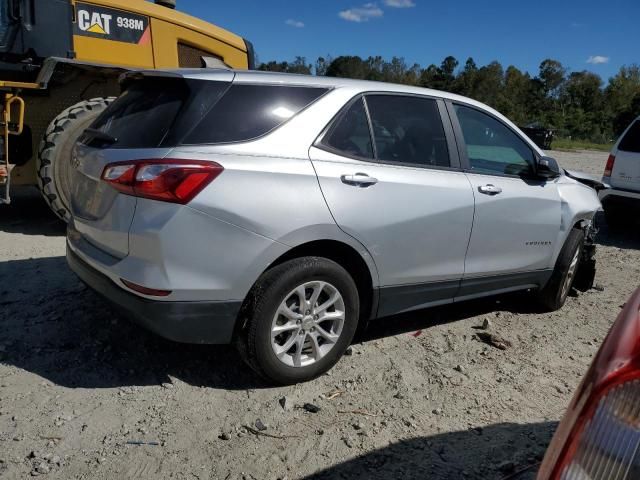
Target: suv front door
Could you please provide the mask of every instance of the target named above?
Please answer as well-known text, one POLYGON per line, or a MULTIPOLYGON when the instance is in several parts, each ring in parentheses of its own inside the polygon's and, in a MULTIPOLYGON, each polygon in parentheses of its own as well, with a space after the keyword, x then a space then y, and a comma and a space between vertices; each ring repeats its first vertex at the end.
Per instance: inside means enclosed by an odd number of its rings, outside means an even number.
POLYGON ((465 272, 459 297, 472 297, 482 292, 515 290, 527 286, 535 287, 545 283, 553 267, 553 256, 561 227, 561 202, 555 180, 543 180, 535 176, 536 155, 530 146, 508 126, 495 117, 473 107, 460 104, 450 104, 450 109, 461 150, 461 162, 471 183, 475 199, 475 210, 473 228, 465 263, 465 272))
POLYGON ((460 169, 450 122, 443 124, 442 115, 447 115, 443 101, 427 97, 386 94, 370 94, 355 99, 342 110, 310 150, 310 155, 327 203, 339 227, 365 245, 377 265, 381 287, 378 314, 382 316, 424 306, 451 302, 456 294, 464 271, 464 261, 473 219, 474 199, 468 179, 460 169))

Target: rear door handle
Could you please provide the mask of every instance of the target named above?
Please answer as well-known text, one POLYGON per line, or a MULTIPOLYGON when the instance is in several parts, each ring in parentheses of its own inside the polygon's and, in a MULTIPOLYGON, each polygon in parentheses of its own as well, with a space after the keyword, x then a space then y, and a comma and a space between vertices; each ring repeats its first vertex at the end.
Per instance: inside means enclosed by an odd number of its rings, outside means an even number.
POLYGON ((362 188, 374 185, 379 181, 375 178, 371 177, 364 173, 357 173, 353 175, 342 175, 341 178, 342 183, 353 186, 362 187, 362 188))
POLYGON ((488 185, 479 186, 478 188, 479 192, 488 195, 496 195, 501 193, 502 189, 499 187, 492 184, 486 184, 488 185))

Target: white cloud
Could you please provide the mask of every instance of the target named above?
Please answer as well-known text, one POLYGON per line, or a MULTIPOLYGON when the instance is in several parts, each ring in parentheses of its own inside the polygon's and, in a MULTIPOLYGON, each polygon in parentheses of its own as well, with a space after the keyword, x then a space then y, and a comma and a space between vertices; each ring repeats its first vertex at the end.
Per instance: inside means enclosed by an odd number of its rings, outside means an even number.
POLYGON ((610 58, 605 56, 597 55, 593 56, 590 56, 587 60, 586 62, 592 64, 605 64, 609 62, 610 58))
POLYGON ((383 10, 379 8, 376 3, 367 3, 360 7, 356 7, 339 12, 339 17, 347 21, 360 23, 369 21, 371 19, 383 17, 384 13, 383 10))
POLYGON ((415 2, 412 0, 384 0, 384 4, 389 7, 396 8, 411 8, 416 6, 415 2))
POLYGON ((304 28, 305 26, 304 22, 297 20, 293 19, 289 19, 285 21, 286 25, 297 28, 304 28))

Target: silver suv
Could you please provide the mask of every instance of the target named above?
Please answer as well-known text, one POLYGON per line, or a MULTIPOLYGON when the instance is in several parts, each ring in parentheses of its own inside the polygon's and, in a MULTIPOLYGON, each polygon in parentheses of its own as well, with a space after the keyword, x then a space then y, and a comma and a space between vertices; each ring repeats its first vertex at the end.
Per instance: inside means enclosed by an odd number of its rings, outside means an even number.
POLYGON ((603 181, 609 188, 600 191, 600 196, 605 212, 607 222, 610 227, 617 229, 628 225, 633 216, 630 212, 640 212, 640 116, 631 123, 615 144, 606 163, 603 181))
POLYGON ((124 93, 83 134, 70 160, 76 168, 71 204, 73 218, 68 231, 68 262, 80 278, 147 328, 167 338, 189 343, 235 343, 250 366, 274 383, 301 382, 324 373, 339 360, 358 329, 378 317, 505 292, 533 288, 546 309, 561 308, 583 261, 591 259, 592 218, 601 205, 594 190, 568 177, 505 117, 478 102, 451 94, 412 87, 350 80, 224 70, 129 73, 123 80, 124 93))

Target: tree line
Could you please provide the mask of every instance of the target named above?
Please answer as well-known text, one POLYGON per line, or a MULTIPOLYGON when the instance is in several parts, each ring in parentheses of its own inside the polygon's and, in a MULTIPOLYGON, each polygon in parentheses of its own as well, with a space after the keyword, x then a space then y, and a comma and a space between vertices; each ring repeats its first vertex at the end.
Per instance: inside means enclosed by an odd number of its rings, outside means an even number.
POLYGON ((454 56, 447 56, 439 65, 432 64, 425 68, 417 64, 408 65, 402 57, 394 57, 388 61, 379 56, 372 56, 365 59, 355 56, 341 56, 334 58, 319 57, 313 66, 305 57, 297 57, 291 62, 280 62, 272 61, 260 64, 260 70, 350 78, 390 82, 436 89, 464 95, 492 106, 520 126, 537 125, 553 129, 559 136, 598 143, 606 143, 614 140, 640 112, 640 65, 623 66, 605 85, 600 75, 587 71, 570 72, 558 60, 546 59, 540 63, 538 74, 534 76, 511 65, 505 68, 497 60, 481 67, 470 57, 462 66, 454 56))

